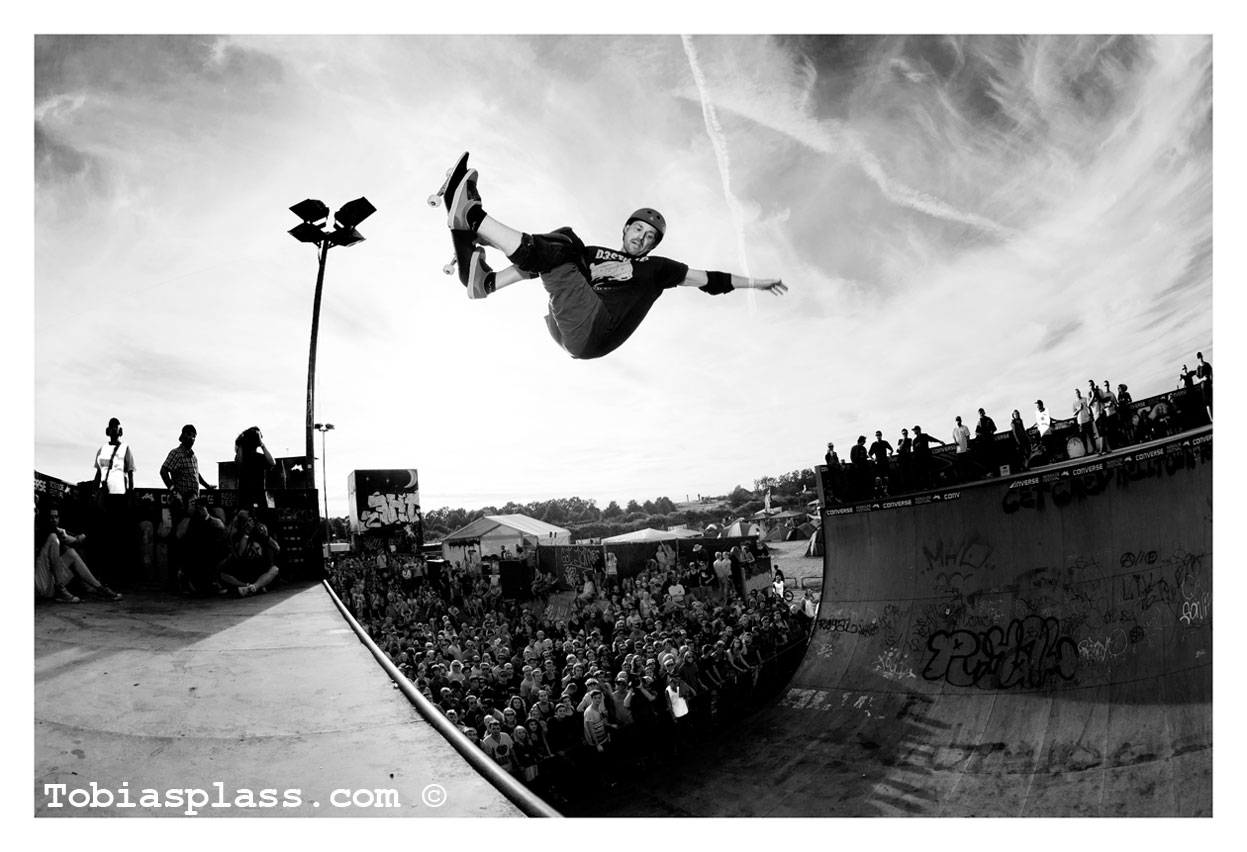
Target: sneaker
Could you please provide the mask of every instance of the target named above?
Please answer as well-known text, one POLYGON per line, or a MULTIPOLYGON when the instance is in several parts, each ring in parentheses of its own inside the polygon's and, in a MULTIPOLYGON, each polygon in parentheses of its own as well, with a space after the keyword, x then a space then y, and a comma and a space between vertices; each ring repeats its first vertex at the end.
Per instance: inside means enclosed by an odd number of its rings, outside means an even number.
POLYGON ((54 593, 53 600, 60 603, 68 603, 73 604, 80 603, 81 599, 71 593, 62 585, 57 585, 54 593))
POLYGON ((91 590, 92 596, 99 600, 114 602, 121 600, 123 596, 110 588, 103 583, 91 590))
POLYGON ((469 299, 482 299, 487 297, 488 293, 485 286, 486 278, 492 271, 485 261, 485 252, 483 248, 478 246, 473 251, 470 262, 467 289, 469 299))
POLYGON ((240 598, 244 598, 254 593, 254 589, 249 585, 245 586, 241 586, 236 589, 237 594, 240 598))
POLYGON ((448 227, 453 230, 476 231, 469 224, 467 220, 467 214, 472 208, 481 206, 481 199, 476 185, 478 174, 476 169, 469 169, 457 185, 448 186, 446 192, 451 199, 448 209, 448 227))

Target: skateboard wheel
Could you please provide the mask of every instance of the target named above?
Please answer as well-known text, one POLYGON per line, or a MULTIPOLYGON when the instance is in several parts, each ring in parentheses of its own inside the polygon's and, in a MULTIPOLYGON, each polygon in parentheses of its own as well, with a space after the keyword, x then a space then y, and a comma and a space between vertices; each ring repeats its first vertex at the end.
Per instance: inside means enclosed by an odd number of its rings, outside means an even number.
POLYGON ((427 198, 427 202, 430 207, 437 207, 438 203, 439 195, 434 193, 427 198))
POLYGON ((456 264, 453 260, 451 263, 446 264, 443 268, 443 273, 449 275, 454 272, 456 264))

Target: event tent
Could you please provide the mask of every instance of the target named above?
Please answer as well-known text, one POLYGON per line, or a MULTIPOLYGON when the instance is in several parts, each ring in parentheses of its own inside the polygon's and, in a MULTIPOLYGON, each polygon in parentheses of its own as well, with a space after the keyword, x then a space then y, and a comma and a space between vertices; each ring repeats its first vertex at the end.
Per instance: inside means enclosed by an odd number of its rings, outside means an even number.
POLYGON ((698 532, 686 529, 670 530, 658 530, 650 528, 643 529, 604 538, 600 540, 602 544, 630 543, 652 541, 666 541, 699 536, 698 532))
POLYGON ((761 527, 757 523, 752 523, 746 519, 738 519, 726 527, 719 533, 718 537, 723 538, 736 538, 758 536, 762 533, 761 527))
POLYGON ((570 544, 570 531, 520 514, 484 516, 453 532, 444 538, 442 544, 444 558, 453 561, 473 561, 466 558, 467 550, 474 550, 476 560, 485 556, 498 555, 504 545, 513 554, 522 542, 526 549, 537 545, 570 544))

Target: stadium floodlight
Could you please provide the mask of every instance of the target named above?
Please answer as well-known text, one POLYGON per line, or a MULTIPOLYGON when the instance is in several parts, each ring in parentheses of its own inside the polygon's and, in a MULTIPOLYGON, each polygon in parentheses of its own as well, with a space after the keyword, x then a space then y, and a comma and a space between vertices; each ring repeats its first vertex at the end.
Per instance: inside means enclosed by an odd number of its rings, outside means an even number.
POLYGON ((309 356, 306 404, 305 457, 313 488, 315 487, 314 450, 314 429, 333 428, 331 424, 314 424, 314 386, 320 309, 327 255, 332 246, 347 247, 365 240, 355 227, 374 213, 376 209, 366 198, 360 197, 343 205, 334 216, 335 228, 331 232, 325 230, 329 215, 329 207, 320 200, 306 199, 288 208, 303 221, 288 233, 300 242, 318 245, 318 270, 314 298, 309 356))
POLYGON ((334 215, 335 226, 346 229, 353 229, 374 213, 376 209, 364 196, 343 205, 334 215))
POLYGON ((330 208, 321 201, 313 199, 307 199, 289 208, 294 213, 304 222, 315 225, 327 221, 330 208))
POLYGON ((366 240, 355 228, 344 228, 338 227, 328 237, 331 243, 336 246, 347 247, 366 240))
POLYGON ((311 243, 319 245, 326 235, 319 227, 312 223, 304 222, 287 232, 301 242, 311 243))

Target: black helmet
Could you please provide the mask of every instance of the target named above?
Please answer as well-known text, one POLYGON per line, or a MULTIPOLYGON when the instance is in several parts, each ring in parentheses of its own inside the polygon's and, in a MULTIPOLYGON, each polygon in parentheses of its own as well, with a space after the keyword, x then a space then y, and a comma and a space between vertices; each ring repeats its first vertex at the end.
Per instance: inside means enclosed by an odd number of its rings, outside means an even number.
POLYGON ((665 235, 666 225, 665 219, 659 211, 651 208, 640 208, 632 213, 625 223, 625 227, 635 221, 639 220, 647 223, 654 227, 657 232, 657 237, 654 244, 656 247, 665 235))

